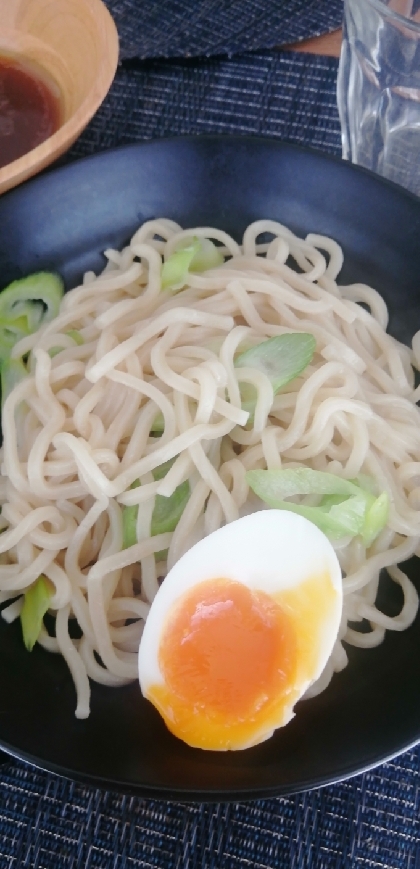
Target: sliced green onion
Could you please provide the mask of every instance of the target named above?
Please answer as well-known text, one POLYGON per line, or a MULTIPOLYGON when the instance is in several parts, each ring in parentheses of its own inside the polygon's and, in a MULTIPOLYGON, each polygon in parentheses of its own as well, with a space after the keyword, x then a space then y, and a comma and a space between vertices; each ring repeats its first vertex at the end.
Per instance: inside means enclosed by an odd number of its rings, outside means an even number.
POLYGON ((47 272, 39 272, 22 279, 13 282, 0 293, 0 320, 11 320, 17 315, 23 314, 28 317, 29 331, 32 331, 39 326, 41 320, 46 323, 57 316, 64 290, 63 282, 58 275, 47 272))
POLYGON ((290 511, 302 516, 312 522, 332 540, 337 540, 347 536, 355 536, 361 532, 363 524, 366 508, 365 500, 356 496, 351 498, 346 499, 347 510, 345 515, 333 515, 332 512, 328 513, 319 508, 304 505, 300 505, 287 501, 277 501, 275 505, 270 505, 277 509, 290 511))
POLYGON ((356 483, 326 472, 321 472, 302 467, 294 469, 278 470, 254 470, 247 472, 246 479, 251 488, 265 503, 274 508, 288 510, 299 514, 310 520, 332 539, 338 539, 344 536, 355 536, 360 534, 366 547, 370 545, 385 525, 388 517, 388 496, 384 492, 377 498, 369 491, 356 483), (318 507, 292 503, 283 499, 299 495, 312 495, 322 496, 318 507))
POLYGON ((198 249, 194 255, 190 265, 190 271, 200 273, 221 266, 224 262, 224 257, 219 248, 208 238, 200 236, 198 249))
POLYGON ((362 535, 364 545, 368 548, 385 526, 388 520, 389 510, 389 495, 384 491, 373 503, 368 510, 365 519, 362 535))
POLYGON ((1 388, 1 396, 2 408, 6 399, 9 394, 17 384, 27 377, 28 372, 22 358, 12 359, 8 358, 3 361, 0 368, 1 388))
POLYGON ((347 499, 342 495, 337 495, 331 494, 333 495, 327 495, 322 497, 319 505, 319 509, 323 510, 325 512, 329 512, 330 508, 340 504, 347 499))
POLYGON ((44 322, 48 322, 57 316, 64 290, 64 286, 59 276, 48 272, 41 272, 13 282, 0 293, 0 361, 8 357, 12 348, 17 341, 37 330, 44 322))
MULTIPOLYGON (((160 534, 174 531, 190 497, 190 486, 188 481, 185 481, 178 486, 170 497, 156 495, 154 508, 151 523, 151 536, 156 536, 160 534)), ((132 505, 123 507, 123 548, 127 548, 137 543, 137 521, 139 505, 132 505)), ((152 472, 156 481, 164 478, 175 461, 174 457, 161 465, 152 472)), ((140 481, 135 481, 131 488, 138 486, 140 481)))
POLYGON ((175 457, 170 459, 154 469, 152 473, 155 481, 159 481, 165 477, 170 469, 173 465, 175 461, 175 457))
POLYGON ((14 345, 22 338, 31 333, 28 324, 28 319, 26 315, 16 315, 16 317, 11 317, 10 319, 0 318, 0 363, 9 357, 14 345))
POLYGON ((161 285, 163 290, 170 288, 174 291, 183 287, 187 281, 189 272, 202 272, 219 266, 224 263, 224 258, 218 247, 209 238, 199 238, 195 237, 191 239, 184 239, 182 245, 163 263, 161 277, 161 285))
POLYGON ((166 550, 160 550, 159 552, 155 552, 154 555, 155 561, 158 562, 162 561, 167 560, 168 554, 168 549, 164 549, 166 550))
POLYGON ((16 303, 12 309, 7 313, 3 312, 0 313, 0 329, 9 332, 16 334, 15 340, 32 333, 38 328, 41 321, 44 310, 42 303, 36 302, 26 302, 22 301, 16 303))
POLYGON ((122 547, 123 549, 131 547, 137 543, 137 527, 138 505, 133 505, 131 506, 124 506, 122 514, 123 534, 123 540, 122 547))
POLYGON ((267 503, 273 506, 275 501, 297 495, 343 495, 348 496, 360 494, 360 487, 350 481, 331 473, 318 471, 305 467, 281 470, 252 470, 247 473, 247 480, 252 489, 267 503))
POLYGON ((366 514, 367 500, 364 492, 360 491, 360 493, 345 499, 340 504, 332 505, 328 513, 324 514, 327 521, 335 523, 337 526, 341 526, 342 530, 341 537, 346 535, 355 536, 362 533, 366 514))
MULTIPOLYGON (((124 506, 122 513, 122 520, 123 540, 122 547, 123 549, 128 548, 137 543, 137 520, 139 505, 131 505, 129 506, 124 506)), ((139 480, 135 480, 130 487, 132 489, 136 488, 141 485, 139 480)))
POLYGON ((165 497, 160 495, 156 495, 151 524, 151 535, 154 536, 165 533, 174 531, 180 519, 190 497, 190 486, 188 481, 185 481, 178 486, 170 497, 165 497))
POLYGON ((302 372, 312 360, 316 345, 314 335, 307 333, 288 333, 268 339, 238 355, 234 363, 235 367, 245 367, 254 368, 266 375, 270 381, 275 393, 302 372))
POLYGON ((82 346, 84 343, 84 339, 80 332, 78 330, 73 329, 66 331, 66 333, 65 334, 71 338, 77 346, 82 346))
POLYGON ((163 413, 159 412, 156 417, 151 427, 151 432, 154 434, 162 434, 164 430, 164 420, 163 413))
POLYGON ((176 251, 163 263, 161 275, 161 286, 163 290, 170 288, 174 290, 182 287, 186 282, 189 269, 195 255, 199 249, 199 242, 196 237, 188 245, 176 251))
POLYGON ((30 330, 28 313, 24 309, 19 311, 15 311, 9 318, 3 317, 0 318, 0 326, 1 330, 5 330, 18 337, 28 334, 30 330))
MULTIPOLYGON (((274 394, 301 373, 311 361, 316 347, 315 337, 309 333, 290 333, 271 338, 245 351, 237 356, 234 362, 236 368, 244 367, 253 368, 265 374, 271 382, 274 394)), ((252 414, 255 408, 258 393, 252 384, 241 383, 240 388, 242 407, 252 414)))
POLYGON ((32 650, 39 637, 43 624, 43 619, 45 614, 49 608, 54 592, 54 586, 45 576, 41 575, 32 586, 29 587, 24 596, 24 600, 20 616, 24 643, 29 652, 32 650))

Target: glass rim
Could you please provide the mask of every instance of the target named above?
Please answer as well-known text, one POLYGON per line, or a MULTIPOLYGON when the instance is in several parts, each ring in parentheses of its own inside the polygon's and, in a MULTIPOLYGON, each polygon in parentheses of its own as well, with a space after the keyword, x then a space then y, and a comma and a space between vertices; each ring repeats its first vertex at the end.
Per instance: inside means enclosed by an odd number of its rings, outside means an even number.
POLYGON ((417 22, 391 9, 381 0, 365 0, 366 3, 369 4, 379 11, 384 17, 387 17, 399 24, 402 24, 416 33, 420 35, 420 22, 417 22))

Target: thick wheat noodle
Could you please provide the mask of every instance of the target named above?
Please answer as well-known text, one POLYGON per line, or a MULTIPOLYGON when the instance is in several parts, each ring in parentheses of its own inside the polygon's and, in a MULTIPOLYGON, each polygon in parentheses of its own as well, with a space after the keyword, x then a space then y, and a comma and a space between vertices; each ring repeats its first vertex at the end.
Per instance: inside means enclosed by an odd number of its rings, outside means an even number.
POLYGON ((102 376, 122 362, 129 354, 138 350, 149 340, 168 328, 172 327, 173 323, 190 323, 194 325, 206 324, 212 328, 219 328, 228 331, 234 326, 231 318, 208 314, 201 314, 200 312, 183 308, 176 310, 169 310, 138 332, 101 357, 100 360, 86 370, 86 378, 92 382, 96 382, 102 376))
POLYGON ((56 636, 59 649, 67 664, 75 684, 77 697, 76 717, 83 718, 88 717, 90 709, 90 686, 89 681, 84 663, 77 650, 75 644, 70 637, 68 629, 68 625, 71 608, 69 603, 57 611, 56 624, 56 636))
POLYGON ((241 246, 221 230, 205 227, 184 230, 164 217, 144 223, 123 251, 107 250, 108 263, 101 276, 87 273, 81 286, 66 294, 56 319, 14 346, 12 357, 28 356, 29 376, 14 388, 4 402, 0 489, 1 504, 0 601, 8 603, 2 614, 8 622, 19 617, 23 593, 43 573, 55 587, 50 610, 56 617, 55 638, 42 629, 38 642, 47 650, 64 656, 76 685, 78 718, 89 715, 90 679, 113 688, 137 678, 137 649, 149 606, 166 571, 200 537, 260 505, 249 491, 245 476, 248 469, 308 466, 350 478, 368 474, 390 498, 389 522, 367 552, 360 538, 334 543, 343 570, 344 606, 338 640, 323 674, 307 695, 317 694, 348 661, 343 642, 367 649, 383 641, 387 630, 404 630, 412 623, 418 609, 418 592, 396 564, 420 552, 420 419, 413 370, 420 365, 420 332, 413 339, 414 353, 385 333, 389 312, 378 292, 361 283, 340 287, 336 281, 344 259, 338 243, 314 232, 302 240, 276 221, 260 220, 247 228, 241 246), (273 336, 296 331, 312 332, 318 346, 312 362, 275 397, 269 378, 254 368, 235 368, 235 354, 273 336), (192 273, 181 293, 161 292, 161 261, 194 236, 213 239, 226 259, 223 265, 200 274, 192 273), (151 525, 157 496, 169 497, 188 480, 191 494, 174 531, 151 537, 151 525), (383 614, 375 605, 383 568, 400 587, 404 600, 399 616, 383 614), (138 505, 135 545, 123 549, 122 510, 138 505), (241 383, 253 384, 257 398, 251 421, 241 406, 241 383), (153 476, 162 464, 173 461, 165 477, 153 476), (75 622, 82 638, 72 639, 68 629, 75 622), (76 345, 69 330, 79 330, 83 343, 76 345), (259 243, 262 232, 272 237, 259 243))

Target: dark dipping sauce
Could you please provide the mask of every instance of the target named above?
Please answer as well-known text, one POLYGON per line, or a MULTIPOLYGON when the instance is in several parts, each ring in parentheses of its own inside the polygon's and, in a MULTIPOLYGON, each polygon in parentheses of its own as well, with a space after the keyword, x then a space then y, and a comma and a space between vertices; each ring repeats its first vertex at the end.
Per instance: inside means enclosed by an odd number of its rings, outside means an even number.
POLYGON ((23 156, 51 136, 60 126, 60 100, 46 81, 46 75, 24 60, 0 55, 0 168, 23 156))

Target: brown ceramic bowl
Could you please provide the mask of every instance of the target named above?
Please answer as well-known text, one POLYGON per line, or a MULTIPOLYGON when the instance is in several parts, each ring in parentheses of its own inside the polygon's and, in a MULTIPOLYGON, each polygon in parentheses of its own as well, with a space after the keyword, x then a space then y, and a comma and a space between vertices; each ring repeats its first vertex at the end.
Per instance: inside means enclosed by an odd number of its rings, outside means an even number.
POLYGON ((60 95, 60 107, 61 121, 58 130, 44 142, 23 156, 0 169, 0 194, 40 171, 63 154, 78 137, 105 98, 114 77, 118 60, 118 34, 112 18, 101 0, 0 0, 0 55, 26 59, 27 63, 44 71, 46 79, 54 84, 60 95))

